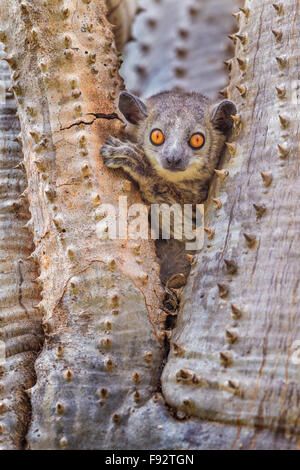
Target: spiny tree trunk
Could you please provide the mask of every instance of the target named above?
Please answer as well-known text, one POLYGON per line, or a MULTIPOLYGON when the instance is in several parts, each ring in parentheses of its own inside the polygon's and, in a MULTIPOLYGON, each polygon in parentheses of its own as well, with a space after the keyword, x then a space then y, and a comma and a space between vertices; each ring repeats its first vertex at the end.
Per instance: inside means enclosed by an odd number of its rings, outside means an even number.
POLYGON ((232 45, 227 35, 231 33, 236 26, 232 14, 242 4, 242 0, 194 0, 190 1, 172 0, 140 0, 139 4, 143 10, 137 17, 133 25, 133 36, 135 40, 128 43, 124 53, 125 59, 120 73, 124 78, 127 89, 141 96, 148 97, 159 92, 172 89, 180 89, 188 92, 197 91, 205 94, 213 99, 219 99, 218 92, 227 85, 228 75, 223 62, 233 54, 232 45))
POLYGON ((102 201, 117 205, 119 194, 129 197, 129 204, 137 200, 129 182, 114 176, 102 167, 99 150, 106 137, 117 132, 122 127, 114 112, 114 99, 119 91, 118 62, 113 50, 113 37, 105 16, 106 10, 105 2, 85 0, 78 3, 56 1, 42 2, 34 1, 25 3, 2 1, 1 20, 9 61, 14 71, 14 90, 17 96, 28 182, 28 191, 36 249, 33 255, 41 266, 39 279, 43 297, 38 309, 43 313, 46 338, 44 348, 36 363, 37 385, 31 390, 32 420, 28 441, 31 448, 88 448, 110 446, 104 442, 108 431, 118 426, 156 391, 162 355, 158 334, 160 286, 152 244, 135 241, 104 241, 97 236, 97 222, 102 218, 98 208, 102 201), (88 113, 102 113, 100 119, 88 113))
MULTIPOLYGON (((286 446, 297 446, 300 430, 299 407, 299 355, 300 335, 299 282, 300 276, 299 265, 299 101, 298 97, 299 49, 298 33, 300 25, 299 2, 295 0, 273 5, 273 1, 246 1, 245 14, 241 15, 239 34, 236 38, 236 55, 232 63, 232 74, 229 95, 238 105, 241 120, 236 123, 236 140, 225 160, 223 168, 230 172, 225 182, 218 181, 212 190, 208 205, 206 225, 214 230, 214 239, 207 241, 198 259, 184 294, 183 307, 172 341, 183 350, 180 358, 174 349, 169 356, 162 378, 162 389, 168 404, 193 416, 238 426, 233 448, 244 443, 239 434, 242 425, 254 428, 252 442, 246 441, 253 448, 268 446, 260 434, 264 429, 288 436, 292 442, 286 446), (211 201, 212 197, 219 199, 218 208, 211 201)), ((274 442, 274 447, 283 444, 274 442)))
POLYGON ((160 290, 152 246, 148 244, 99 241, 95 225, 101 215, 97 209, 101 201, 112 203, 119 193, 130 195, 130 202, 137 200, 127 182, 102 168, 98 150, 108 134, 118 132, 121 126, 114 114, 113 99, 119 89, 116 57, 111 51, 112 36, 106 20, 104 2, 92 0, 78 2, 75 17, 73 1, 51 1, 42 5, 33 0, 20 6, 18 2, 2 2, 1 21, 10 63, 14 69, 14 85, 20 115, 34 237, 36 248, 33 256, 40 264, 40 282, 44 294, 38 310, 44 314, 46 339, 43 351, 37 362, 37 383, 31 394, 33 420, 29 434, 30 448, 237 448, 295 448, 297 444, 297 304, 298 300, 297 239, 297 144, 289 136, 298 131, 292 122, 277 120, 275 111, 284 118, 297 115, 296 101, 290 101, 290 85, 296 78, 298 13, 295 0, 288 1, 278 13, 270 2, 249 1, 245 6, 251 10, 241 22, 242 43, 237 46, 242 71, 234 60, 229 96, 239 104, 241 119, 236 128, 237 154, 224 162, 230 173, 227 182, 213 186, 210 197, 219 197, 223 207, 217 211, 209 202, 207 224, 215 229, 215 237, 199 257, 185 292, 178 326, 172 338, 172 349, 162 380, 164 396, 156 392, 163 352, 158 336, 160 290), (286 86, 286 96, 279 100, 271 84, 275 77, 286 86), (275 59, 273 69, 267 65, 271 52, 280 57, 278 70, 275 59), (182 369, 195 377, 193 385, 182 377, 182 369), (252 203, 258 208, 267 206, 258 219, 252 203), (224 259, 234 264, 227 264, 235 274, 224 271, 224 259), (102 118, 90 117, 90 113, 102 112, 102 118), (244 98, 233 90, 239 85, 244 98), (282 130, 280 125, 289 125, 289 130, 282 130), (256 241, 244 235, 255 235, 256 241))
POLYGON ((131 34, 131 28, 135 15, 138 5, 138 0, 106 0, 108 10, 107 13, 107 17, 110 23, 114 26, 113 30, 117 49, 121 51, 129 38, 131 34))
POLYGON ((3 96, 4 101, 0 103, 0 284, 1 288, 0 301, 0 449, 22 449, 24 437, 30 418, 30 403, 25 391, 35 384, 34 362, 42 344, 43 336, 39 312, 35 307, 39 301, 39 293, 35 280, 37 276, 36 264, 28 258, 33 248, 33 239, 25 225, 30 217, 25 194, 21 194, 26 188, 26 180, 22 163, 22 154, 18 136, 20 131, 18 120, 15 115, 16 109, 16 104, 10 89, 10 77, 8 65, 1 60, 0 65, 0 82, 6 92, 3 96))

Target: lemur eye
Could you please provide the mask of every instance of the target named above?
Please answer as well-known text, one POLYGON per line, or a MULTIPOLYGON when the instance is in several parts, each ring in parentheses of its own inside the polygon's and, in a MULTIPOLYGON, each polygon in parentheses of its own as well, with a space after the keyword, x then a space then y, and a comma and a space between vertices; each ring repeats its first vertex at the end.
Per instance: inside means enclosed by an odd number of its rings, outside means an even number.
POLYGON ((189 141, 189 145, 193 148, 195 149, 199 149, 203 146, 205 142, 205 138, 203 134, 201 133, 196 133, 192 135, 189 141))
POLYGON ((150 135, 150 140, 152 143, 153 144, 158 146, 163 144, 165 140, 165 138, 163 132, 159 129, 153 129, 150 135))

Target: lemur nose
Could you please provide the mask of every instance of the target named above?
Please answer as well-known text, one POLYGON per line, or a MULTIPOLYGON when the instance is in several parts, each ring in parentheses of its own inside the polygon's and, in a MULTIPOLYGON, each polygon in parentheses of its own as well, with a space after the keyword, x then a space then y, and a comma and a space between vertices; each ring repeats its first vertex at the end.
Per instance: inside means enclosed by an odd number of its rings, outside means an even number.
POLYGON ((167 156, 167 161, 169 165, 174 167, 178 166, 181 162, 182 159, 181 156, 169 156, 168 158, 167 156))

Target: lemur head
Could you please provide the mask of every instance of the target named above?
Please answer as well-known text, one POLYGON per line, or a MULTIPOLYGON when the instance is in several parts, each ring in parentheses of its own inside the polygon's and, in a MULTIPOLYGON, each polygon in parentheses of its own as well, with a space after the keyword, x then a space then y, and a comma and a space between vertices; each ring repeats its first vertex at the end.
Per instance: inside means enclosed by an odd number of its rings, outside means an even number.
POLYGON ((153 96, 144 102, 130 93, 122 92, 119 98, 119 109, 131 126, 130 132, 134 134, 137 141, 143 148, 148 159, 159 174, 168 180, 177 181, 194 177, 196 170, 209 177, 216 167, 226 137, 233 125, 232 115, 236 114, 236 107, 231 101, 225 100, 215 106, 202 94, 196 93, 172 92, 163 92, 153 96))

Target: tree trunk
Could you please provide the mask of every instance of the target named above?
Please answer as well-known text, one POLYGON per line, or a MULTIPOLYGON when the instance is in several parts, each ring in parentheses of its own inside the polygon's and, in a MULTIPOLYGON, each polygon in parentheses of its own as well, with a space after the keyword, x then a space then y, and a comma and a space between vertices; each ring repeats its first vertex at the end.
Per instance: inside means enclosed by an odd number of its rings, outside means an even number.
POLYGON ((166 90, 175 89, 200 92, 215 100, 219 98, 219 91, 225 87, 228 81, 228 76, 226 68, 223 62, 233 55, 232 43, 227 36, 231 33, 236 26, 232 13, 242 4, 242 0, 195 0, 191 1, 171 0, 140 0, 139 4, 143 10, 137 17, 133 25, 133 36, 135 40, 128 43, 125 48, 124 55, 124 63, 121 70, 121 74, 124 78, 128 90, 140 96, 147 97, 166 90))
POLYGON ((43 298, 38 310, 43 313, 46 338, 43 350, 36 363, 37 383, 31 391, 32 413, 33 417, 28 439, 31 448, 89 448, 107 446, 105 439, 109 429, 118 426, 157 390, 163 350, 158 338, 160 285, 152 244, 135 240, 107 241, 99 238, 96 225, 103 215, 99 209, 102 201, 117 205, 119 195, 128 196, 129 203, 138 202, 137 197, 129 182, 110 173, 102 166, 99 150, 105 139, 122 127, 114 111, 114 100, 121 84, 117 73, 118 63, 113 50, 113 37, 105 15, 106 11, 105 2, 85 0, 76 4, 76 16, 73 2, 56 2, 3 2, 1 16, 3 34, 6 38, 6 48, 11 66, 15 70, 13 87, 18 99, 25 162, 28 179, 28 190, 36 248, 33 255, 40 263, 40 282, 43 298), (87 417, 91 417, 91 422, 84 428, 87 417), (100 118, 90 114, 101 112, 100 118))
POLYGON ((0 449, 20 449, 23 445, 23 441, 30 418, 30 403, 25 391, 34 385, 35 381, 34 362, 43 340, 40 315, 35 307, 39 301, 39 292, 35 281, 37 270, 35 263, 29 258, 33 245, 33 239, 25 225, 30 217, 26 195, 26 181, 18 135, 20 131, 18 120, 15 115, 16 109, 16 104, 10 89, 10 78, 8 66, 5 62, 0 61, 0 80, 4 90, 3 100, 0 104, 0 283, 1 287, 0 304, 0 449))
MULTIPOLYGON (((214 240, 207 240, 194 268, 185 292, 178 325, 172 339, 184 352, 180 358, 172 351, 162 377, 162 390, 168 404, 189 414, 203 419, 255 428, 251 448, 265 446, 260 434, 264 428, 288 436, 296 448, 300 427, 298 396, 300 331, 299 326, 299 231, 298 203, 299 197, 299 135, 298 116, 299 112, 298 91, 299 52, 298 33, 300 24, 298 0, 290 0, 274 6, 271 1, 247 1, 247 11, 241 17, 239 34, 236 38, 236 57, 232 62, 232 75, 228 96, 236 102, 241 118, 236 124, 236 140, 225 159, 224 166, 230 173, 225 182, 218 181, 212 189, 208 204, 206 225, 214 230, 214 240), (221 208, 216 208, 211 201, 212 197, 219 199, 221 208), (189 371, 188 379, 182 378, 182 369, 189 371), (194 375, 197 379, 197 386, 190 381, 194 375)), ((241 443, 238 430, 234 447, 241 443)))

